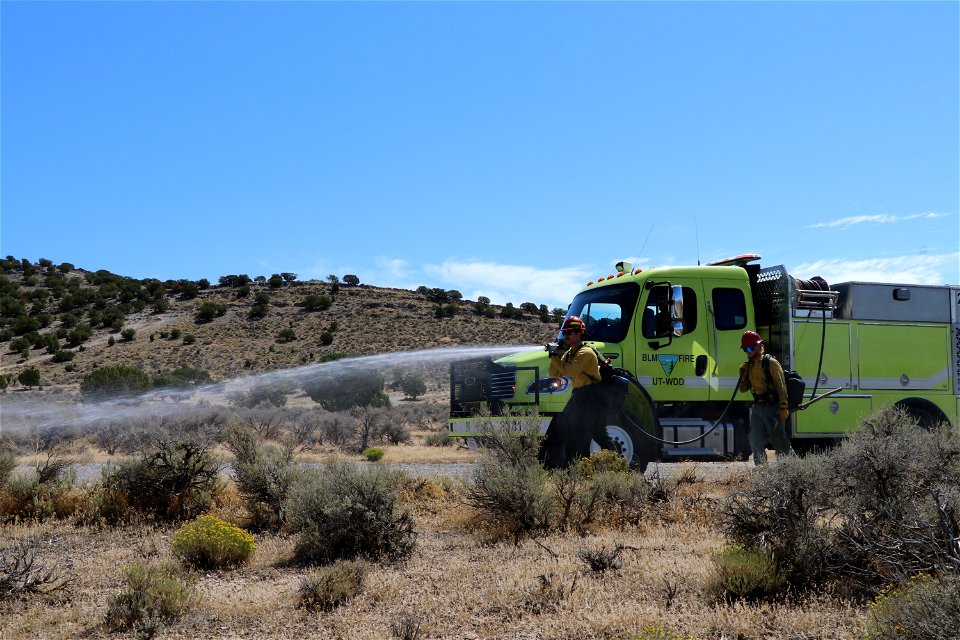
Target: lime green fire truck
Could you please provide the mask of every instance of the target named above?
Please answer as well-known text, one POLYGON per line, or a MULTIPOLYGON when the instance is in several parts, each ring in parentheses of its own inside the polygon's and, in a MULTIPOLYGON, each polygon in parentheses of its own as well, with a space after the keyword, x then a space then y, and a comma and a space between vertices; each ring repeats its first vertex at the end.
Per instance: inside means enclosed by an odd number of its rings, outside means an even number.
MULTIPOLYGON (((960 287, 848 282, 831 286, 820 277, 804 281, 789 275, 783 266, 760 268, 758 255, 746 254, 701 266, 634 269, 628 263, 618 263, 617 272, 588 283, 568 307, 567 317, 577 315, 587 324, 587 343, 634 378, 623 401, 607 413, 608 433, 626 458, 642 469, 653 459, 704 457, 746 458, 750 454, 747 431, 751 394, 734 392, 744 357, 739 344, 744 330, 754 330, 763 337, 767 352, 804 377, 807 396, 829 390, 834 393, 792 414, 787 426, 795 449, 801 452, 840 437, 857 426, 860 419, 879 408, 896 405, 908 410, 922 426, 957 420, 960 413, 960 287)), ((452 363, 450 436, 476 437, 490 420, 522 409, 537 410, 544 431, 552 418, 561 413, 572 393, 569 379, 548 377, 549 361, 543 347, 502 357, 452 363)))

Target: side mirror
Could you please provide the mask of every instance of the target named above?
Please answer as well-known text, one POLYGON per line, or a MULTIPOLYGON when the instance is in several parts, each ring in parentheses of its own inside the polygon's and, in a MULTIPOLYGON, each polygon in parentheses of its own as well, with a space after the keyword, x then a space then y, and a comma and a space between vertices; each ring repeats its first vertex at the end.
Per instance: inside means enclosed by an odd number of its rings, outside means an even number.
POLYGON ((670 311, 673 335, 677 337, 682 336, 684 327, 683 318, 683 292, 681 286, 670 286, 670 311))

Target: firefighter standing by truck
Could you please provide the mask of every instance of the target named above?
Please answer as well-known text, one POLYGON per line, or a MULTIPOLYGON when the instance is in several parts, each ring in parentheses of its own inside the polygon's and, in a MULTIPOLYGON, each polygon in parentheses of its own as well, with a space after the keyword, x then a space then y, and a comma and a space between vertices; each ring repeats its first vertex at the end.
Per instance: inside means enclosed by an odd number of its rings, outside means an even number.
POLYGON ((562 326, 563 345, 545 345, 550 357, 549 377, 570 377, 573 387, 571 399, 560 416, 553 419, 541 446, 540 459, 548 469, 563 467, 589 454, 591 439, 603 448, 617 451, 607 432, 605 422, 606 402, 599 384, 601 380, 598 357, 595 351, 583 343, 586 326, 580 317, 571 315, 562 326))
POLYGON ((740 365, 739 391, 753 391, 754 403, 750 413, 749 442, 752 450, 755 466, 766 463, 766 444, 771 443, 779 456, 794 454, 786 434, 785 423, 789 416, 789 409, 786 385, 782 366, 773 356, 765 353, 761 336, 753 331, 745 331, 741 340, 741 349, 748 355, 748 361, 740 365))

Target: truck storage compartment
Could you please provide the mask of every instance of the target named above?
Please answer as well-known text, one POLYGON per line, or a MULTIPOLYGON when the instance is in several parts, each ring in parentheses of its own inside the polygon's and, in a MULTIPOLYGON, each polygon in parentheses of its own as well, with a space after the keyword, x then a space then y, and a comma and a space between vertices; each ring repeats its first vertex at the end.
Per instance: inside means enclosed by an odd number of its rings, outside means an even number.
POLYGON ((910 285, 854 282, 832 285, 839 294, 837 317, 855 320, 874 320, 949 323, 951 309, 950 288, 941 286, 910 285))
POLYGON ((792 414, 794 436, 839 435, 856 429, 861 419, 871 414, 873 410, 873 397, 868 395, 834 395, 811 405, 803 411, 792 414))
POLYGON ((932 326, 901 324, 861 323, 857 326, 859 361, 857 374, 860 390, 932 390, 947 391, 951 385, 949 364, 950 328, 946 325, 932 326))

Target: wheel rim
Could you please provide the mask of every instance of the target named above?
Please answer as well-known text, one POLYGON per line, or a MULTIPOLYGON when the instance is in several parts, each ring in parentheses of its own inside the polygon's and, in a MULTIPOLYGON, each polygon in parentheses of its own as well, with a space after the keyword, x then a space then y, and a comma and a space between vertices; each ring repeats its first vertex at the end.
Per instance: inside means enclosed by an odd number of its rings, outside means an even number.
MULTIPOLYGON (((625 458, 628 462, 632 462, 634 458, 634 445, 633 440, 627 431, 619 425, 608 425, 606 428, 609 436, 618 449, 618 453, 625 458)), ((602 449, 595 441, 591 440, 590 452, 593 453, 602 449)))

